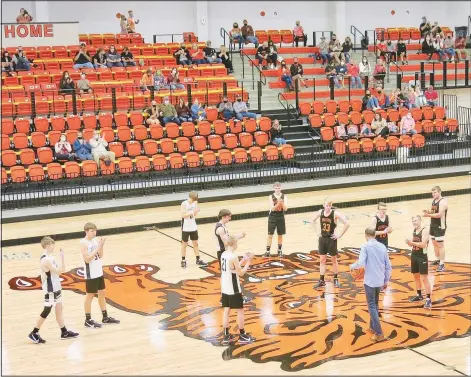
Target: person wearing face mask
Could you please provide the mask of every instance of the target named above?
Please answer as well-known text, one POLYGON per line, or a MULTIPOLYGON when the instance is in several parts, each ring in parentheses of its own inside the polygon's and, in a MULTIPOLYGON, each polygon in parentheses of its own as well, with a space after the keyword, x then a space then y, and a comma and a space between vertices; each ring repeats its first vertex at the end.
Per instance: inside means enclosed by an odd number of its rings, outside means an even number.
POLYGON ((4 51, 2 54, 1 62, 2 72, 10 72, 14 70, 14 67, 13 60, 8 51, 4 51))
POLYGON ((342 59, 340 63, 336 68, 336 75, 334 78, 335 87, 344 89, 344 77, 348 74, 348 70, 344 60, 342 59))
POLYGON ((266 66, 263 66, 262 68, 263 62, 266 58, 267 60, 268 51, 269 53, 268 43, 266 40, 263 44, 258 47, 256 52, 255 57, 258 59, 259 65, 262 69, 266 69, 266 66))
POLYGON ((439 55, 439 61, 445 61, 446 59, 446 55, 444 51, 444 45, 442 40, 439 34, 438 33, 432 43, 435 50, 439 55))
POLYGON ((336 67, 334 63, 334 60, 331 60, 328 64, 325 69, 325 73, 328 80, 329 78, 329 82, 332 79, 337 87, 340 87, 337 76, 337 72, 336 67))
POLYGON ((74 153, 72 153, 72 148, 70 144, 66 139, 66 135, 62 134, 59 141, 55 144, 55 156, 58 161, 68 160, 72 160, 76 157, 74 153))
POLYGON ((357 88, 361 89, 362 87, 359 71, 359 67, 356 63, 355 59, 351 58, 350 62, 347 66, 348 74, 350 76, 351 86, 353 88, 357 88))
POLYGON ((442 30, 438 23, 438 21, 435 21, 434 24, 431 29, 431 33, 433 37, 437 36, 438 35, 442 35, 442 30))
POLYGON ((154 82, 153 79, 152 68, 148 68, 146 72, 143 75, 141 79, 140 84, 141 89, 143 92, 150 91, 153 86, 154 82))
POLYGON ((93 136, 89 142, 91 146, 91 152, 94 160, 99 168, 100 166, 100 160, 103 160, 106 166, 110 166, 115 160, 115 153, 107 150, 108 143, 105 139, 101 138, 98 130, 95 130, 93 136))
POLYGON ((211 41, 207 41, 206 43, 206 47, 203 49, 204 57, 210 64, 217 63, 222 63, 222 59, 218 57, 215 49, 211 47, 211 41))
POLYGON ((109 50, 107 54, 107 64, 108 68, 117 67, 123 67, 123 65, 121 61, 121 56, 116 49, 114 45, 111 45, 109 50))
POLYGON ((386 43, 386 59, 389 64, 393 61, 395 62, 397 59, 396 46, 389 38, 386 43))
POLYGON ((233 27, 230 32, 230 35, 232 43, 234 43, 234 50, 235 48, 235 43, 237 42, 239 45, 239 49, 243 49, 242 48, 244 44, 244 38, 243 38, 241 29, 239 27, 237 22, 236 21, 233 25, 233 27))
POLYGON ((158 91, 161 89, 169 89, 170 87, 167 83, 167 78, 164 76, 162 74, 160 69, 157 69, 154 76, 154 90, 158 91))
POLYGON ((130 33, 135 33, 136 31, 136 26, 139 22, 139 19, 135 19, 134 16, 133 11, 129 9, 128 13, 127 26, 130 33))
POLYGON ((161 113, 157 105, 157 104, 156 100, 152 101, 150 108, 149 106, 145 111, 146 116, 147 114, 146 124, 150 126, 151 125, 159 125, 163 123, 163 121, 161 118, 161 113))
POLYGON ((292 80, 297 80, 303 85, 307 88, 308 87, 306 83, 303 79, 303 75, 304 71, 302 65, 298 63, 298 59, 296 56, 293 61, 293 63, 290 68, 290 72, 291 74, 292 80))
POLYGON ((219 104, 218 111, 222 116, 225 121, 227 122, 231 119, 232 119, 234 111, 233 110, 233 106, 232 104, 228 99, 226 95, 223 99, 223 101, 219 104))
POLYGON ((364 80, 365 77, 369 77, 371 74, 371 66, 366 56, 364 56, 359 64, 359 71, 361 79, 364 80))
POLYGON ((386 71, 385 67, 383 63, 383 60, 379 59, 377 62, 377 63, 373 72, 373 76, 376 81, 382 86, 384 86, 384 79, 386 75, 386 71))
POLYGON ((466 39, 464 35, 462 34, 458 34, 456 39, 455 42, 455 48, 457 60, 457 63, 461 61, 463 54, 464 56, 464 60, 468 60, 469 54, 468 56, 468 52, 466 49, 466 39))
POLYGON ((400 59, 402 63, 402 65, 408 64, 407 59, 407 48, 405 43, 404 43, 402 38, 399 38, 397 45, 397 55, 398 59, 400 59))
POLYGON ((173 54, 176 60, 176 64, 179 65, 190 65, 193 63, 192 62, 189 50, 187 49, 185 44, 182 43, 179 50, 178 48, 173 54))
POLYGON ((232 61, 230 60, 229 55, 227 51, 227 48, 223 45, 221 45, 219 54, 217 55, 221 60, 224 65, 228 71, 228 74, 232 74, 234 72, 233 69, 232 61))
POLYGON ((438 106, 438 93, 434 90, 433 86, 430 85, 428 89, 425 93, 425 97, 427 101, 427 105, 434 107, 434 106, 438 106))
POLYGON ((61 79, 59 84, 60 88, 60 94, 64 95, 68 94, 70 95, 75 88, 75 86, 73 80, 71 79, 68 71, 64 71, 61 79))
POLYGON ((173 122, 178 124, 180 126, 181 122, 177 115, 177 113, 174 105, 170 103, 169 97, 165 96, 163 100, 163 103, 159 106, 159 110, 162 112, 163 122, 165 126, 168 122, 173 122))
POLYGON ((285 61, 283 60, 281 63, 281 80, 285 82, 286 83, 286 87, 289 91, 293 91, 294 90, 293 86, 293 82, 290 74, 290 70, 289 70, 285 61))
POLYGON ((99 48, 96 53, 93 57, 93 64, 95 68, 95 69, 102 68, 106 68, 107 66, 107 58, 105 52, 103 48, 99 48))
POLYGON ((239 93, 236 98, 236 102, 233 105, 233 109, 235 113, 236 118, 241 121, 242 121, 244 117, 250 118, 252 119, 256 119, 256 114, 254 113, 248 112, 248 109, 246 104, 242 99, 241 95, 239 93))
POLYGON ((377 97, 379 105, 382 109, 388 108, 390 105, 390 99, 388 95, 386 95, 386 94, 381 87, 378 87, 377 91, 378 97, 377 97))
POLYGON ((271 142, 277 146, 280 146, 286 144, 286 140, 284 139, 282 129, 281 131, 281 126, 278 120, 279 119, 274 119, 270 133, 271 142))
POLYGON ((431 39, 431 35, 430 34, 426 34, 422 43, 422 47, 421 49, 423 54, 428 54, 428 60, 431 60, 433 53, 435 53, 436 52, 431 39))
POLYGON ((454 42, 452 38, 451 34, 448 34, 446 39, 444 39, 443 44, 443 50, 446 55, 447 53, 449 57, 449 61, 453 62, 456 54, 454 47, 454 42))
POLYGON ((198 47, 197 43, 193 43, 191 48, 190 53, 191 59, 194 64, 206 64, 207 62, 205 58, 204 59, 204 54, 202 50, 198 47))
POLYGON ((276 47, 273 42, 274 41, 270 41, 268 44, 268 51, 267 58, 267 62, 269 65, 270 69, 276 69, 278 60, 278 51, 276 47))
POLYGON ((380 108, 378 100, 374 95, 372 95, 370 90, 367 90, 364 97, 362 99, 362 111, 365 110, 371 110, 375 111, 380 108))
POLYGON ((330 42, 329 43, 329 54, 331 59, 334 59, 335 63, 335 64, 339 64, 340 61, 341 47, 340 43, 337 39, 336 35, 332 33, 332 38, 330 42))
POLYGON ((412 116, 410 111, 404 116, 403 116, 400 122, 400 131, 401 135, 404 135, 409 134, 413 135, 417 133, 415 129, 415 121, 412 116))
POLYGON ((304 47, 306 47, 307 43, 307 36, 304 31, 303 27, 300 25, 300 21, 296 21, 296 25, 293 30, 294 38, 296 45, 297 48, 299 45, 299 41, 301 41, 301 39, 304 43, 304 47))
POLYGON ((86 50, 86 46, 85 42, 80 44, 80 49, 77 53, 74 58, 74 63, 75 63, 73 67, 74 69, 87 68, 94 68, 93 64, 92 63, 92 59, 89 54, 86 50))
POLYGON ((243 20, 243 26, 241 29, 242 37, 243 37, 246 44, 251 43, 255 44, 255 48, 258 48, 259 44, 258 38, 255 35, 253 28, 249 25, 247 20, 243 20))
POLYGON ((89 80, 86 78, 86 74, 82 72, 81 75, 81 76, 77 83, 77 88, 80 92, 81 93, 89 93, 89 92, 91 89, 89 80))
POLYGON ((167 78, 168 84, 170 85, 170 89, 173 90, 179 89, 183 89, 185 88, 183 84, 180 83, 179 74, 177 70, 177 68, 173 67, 167 78))
POLYGON ((350 38, 348 37, 347 37, 342 45, 342 49, 341 58, 345 59, 345 62, 348 64, 350 60, 351 53, 350 52, 353 47, 353 45, 350 38))
POLYGON ((423 17, 422 18, 422 22, 419 27, 420 33, 421 33, 421 37, 424 38, 425 35, 431 31, 431 26, 429 22, 427 20, 425 16, 423 17))
POLYGON ((76 159, 77 158, 82 161, 89 160, 93 160, 93 155, 92 157, 91 150, 92 148, 88 141, 84 140, 83 135, 81 131, 80 130, 77 134, 77 138, 73 143, 73 149, 75 152, 76 159))
POLYGON ((329 46, 326 40, 325 36, 321 36, 320 41, 321 39, 321 41, 318 46, 319 50, 319 54, 322 60, 322 64, 321 66, 323 69, 325 65, 330 59, 329 50, 329 46))
POLYGON ((198 99, 196 98, 194 101, 193 105, 191 107, 191 111, 193 119, 197 119, 199 121, 206 119, 206 115, 205 108, 204 104, 200 104, 198 99))

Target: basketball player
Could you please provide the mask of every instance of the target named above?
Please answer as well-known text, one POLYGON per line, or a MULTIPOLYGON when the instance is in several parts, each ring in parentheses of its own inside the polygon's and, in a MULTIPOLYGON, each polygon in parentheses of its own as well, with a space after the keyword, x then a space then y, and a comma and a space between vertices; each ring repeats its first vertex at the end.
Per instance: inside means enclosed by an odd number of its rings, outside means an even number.
POLYGON ((431 286, 428 277, 428 263, 427 250, 429 239, 429 231, 423 226, 421 217, 417 215, 412 218, 412 223, 414 228, 412 240, 408 239, 405 240, 407 244, 412 247, 411 258, 411 272, 414 276, 418 295, 410 299, 411 302, 423 301, 422 290, 422 285, 426 295, 426 300, 424 306, 424 308, 430 309, 432 307, 431 296, 431 286))
POLYGON ((386 214, 387 208, 386 204, 383 202, 379 202, 377 207, 378 211, 375 216, 373 220, 373 224, 372 224, 375 229, 376 233, 376 240, 384 245, 388 248, 388 236, 392 231, 392 229, 389 216, 386 214))
POLYGON ((436 259, 433 263, 433 265, 439 265, 436 272, 441 272, 445 271, 445 264, 444 266, 445 254, 444 239, 447 226, 446 222, 448 206, 447 200, 441 196, 441 188, 435 185, 432 189, 432 195, 433 199, 431 209, 430 211, 426 210, 423 211, 424 217, 431 217, 430 228, 430 235, 433 245, 436 259))
POLYGON ((350 226, 349 222, 345 218, 340 212, 332 208, 332 200, 326 199, 323 206, 324 208, 314 213, 313 224, 318 237, 319 234, 315 225, 316 221, 320 218, 321 234, 319 238, 320 270, 320 280, 314 287, 315 289, 326 286, 324 278, 326 268, 327 254, 331 255, 334 275, 334 287, 339 288, 340 286, 338 278, 338 265, 337 256, 338 252, 337 247, 337 239, 342 237, 350 226), (335 230, 339 221, 344 225, 342 231, 335 233, 335 230))
POLYGON ((102 238, 98 241, 96 237, 97 228, 95 224, 89 222, 84 225, 85 236, 80 242, 80 249, 84 264, 84 268, 86 283, 86 296, 84 306, 86 319, 85 326, 92 328, 100 328, 103 326, 91 319, 91 304, 94 297, 98 292, 98 300, 103 316, 102 323, 107 324, 118 324, 120 321, 108 316, 106 308, 106 301, 105 282, 103 274, 103 268, 101 259, 104 253, 103 249, 106 239, 102 238))
POLYGON ((40 315, 33 330, 29 335, 29 339, 38 344, 42 344, 47 342, 39 336, 39 330, 50 313, 53 306, 55 307, 56 320, 61 330, 61 339, 76 338, 79 334, 66 329, 64 322, 61 288, 60 274, 65 271, 65 265, 64 254, 62 249, 60 254, 61 264, 60 269, 54 258, 53 254, 55 246, 55 241, 49 237, 44 237, 41 241, 43 252, 40 258, 40 275, 42 284, 42 288, 45 295, 44 309, 40 315))
POLYGON ((244 331, 244 315, 242 291, 240 286, 239 277, 243 276, 247 271, 250 265, 253 255, 249 253, 244 257, 240 263, 238 258, 234 253, 238 245, 238 239, 233 236, 228 236, 226 243, 226 249, 221 256, 221 281, 222 305, 224 309, 223 316, 224 337, 221 345, 228 345, 234 342, 234 336, 229 333, 229 320, 231 308, 237 310, 237 321, 240 334, 239 337, 239 344, 246 344, 254 342, 256 339, 244 331), (243 268, 240 267, 245 264, 243 268))
MULTIPOLYGON (((221 267, 221 257, 226 248, 229 236, 229 233, 225 225, 231 220, 232 215, 230 211, 226 209, 219 210, 218 219, 219 220, 216 224, 215 229, 215 233, 217 245, 217 255, 219 263, 221 267)), ((246 236, 245 232, 239 235, 233 236, 238 240, 246 236)))
POLYGON ((273 185, 274 193, 269 196, 269 203, 268 230, 268 234, 266 250, 264 257, 270 257, 270 252, 272 241, 273 236, 276 229, 278 240, 278 257, 282 258, 282 246, 283 236, 286 232, 285 218, 284 214, 287 210, 287 196, 281 192, 281 185, 278 181, 273 185), (278 206, 279 202, 283 203, 280 210, 278 206))
POLYGON ((196 217, 200 210, 198 206, 198 194, 193 191, 189 193, 189 198, 181 203, 182 227, 182 234, 181 255, 182 259, 181 264, 181 268, 186 268, 186 250, 188 243, 188 239, 192 240, 193 247, 196 258, 196 265, 206 268, 207 264, 200 259, 198 244, 198 234, 196 221, 196 217))

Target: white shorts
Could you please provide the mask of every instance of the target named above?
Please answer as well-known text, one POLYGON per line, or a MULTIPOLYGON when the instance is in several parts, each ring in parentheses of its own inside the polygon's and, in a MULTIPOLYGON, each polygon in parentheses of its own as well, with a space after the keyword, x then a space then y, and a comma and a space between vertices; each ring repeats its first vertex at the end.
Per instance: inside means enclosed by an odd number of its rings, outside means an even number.
POLYGON ((61 291, 57 291, 57 292, 50 293, 46 293, 45 296, 44 306, 47 307, 52 307, 56 305, 57 304, 62 302, 62 296, 61 291))

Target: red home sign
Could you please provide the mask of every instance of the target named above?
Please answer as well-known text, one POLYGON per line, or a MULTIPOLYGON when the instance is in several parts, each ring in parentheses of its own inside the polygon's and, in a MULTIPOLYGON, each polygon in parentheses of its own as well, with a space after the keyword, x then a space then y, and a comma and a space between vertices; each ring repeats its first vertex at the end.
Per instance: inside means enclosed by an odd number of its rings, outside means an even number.
POLYGON ((18 25, 11 24, 7 25, 4 25, 4 30, 3 37, 6 38, 53 38, 54 36, 53 24, 22 24, 18 25))

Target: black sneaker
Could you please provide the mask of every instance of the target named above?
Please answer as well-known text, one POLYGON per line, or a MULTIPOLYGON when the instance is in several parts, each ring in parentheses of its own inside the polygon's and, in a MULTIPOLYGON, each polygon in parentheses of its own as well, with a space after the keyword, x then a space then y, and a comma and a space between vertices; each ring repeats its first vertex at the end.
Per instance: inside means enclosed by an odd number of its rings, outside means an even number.
POLYGON ((31 332, 28 337, 30 337, 28 338, 34 342, 34 343, 38 344, 42 344, 46 343, 46 341, 40 337, 39 333, 37 333, 31 332))
POLYGON ((432 265, 439 265, 440 263, 440 261, 438 260, 436 260, 432 262, 432 265))
POLYGON ((313 286, 315 287, 312 288, 317 289, 323 287, 327 286, 326 285, 326 284, 324 280, 319 280, 317 284, 313 286))
POLYGON ((90 320, 86 320, 85 323, 85 327, 96 328, 101 328, 102 326, 102 325, 98 323, 91 319, 90 320))
POLYGON ((430 298, 427 298, 425 302, 424 307, 426 309, 431 309, 432 307, 432 302, 430 298))
POLYGON ((378 317, 381 318, 382 318, 382 316, 381 312, 378 311, 378 317))
POLYGON ((250 333, 246 333, 244 334, 240 334, 239 337, 239 344, 246 344, 254 342, 256 339, 249 334, 250 333))
POLYGON ((268 251, 266 252, 265 252, 263 256, 268 258, 269 256, 270 258, 270 252, 268 251))
POLYGON ((409 302, 414 302, 423 301, 423 296, 419 295, 421 296, 418 295, 409 299, 409 302))
POLYGON ((187 264, 186 265, 186 260, 182 260, 181 263, 181 268, 186 268, 187 264))
POLYGON ((207 267, 208 265, 209 264, 205 262, 200 259, 196 262, 196 266, 197 265, 201 267, 207 267))
POLYGON ((282 250, 279 250, 278 253, 278 257, 281 258, 283 257, 283 253, 282 250))
POLYGON ((225 346, 228 345, 235 343, 235 336, 231 334, 227 334, 229 335, 224 335, 223 339, 221 343, 221 344, 225 346))
POLYGON ((79 336, 79 334, 69 330, 61 334, 61 339, 75 338, 79 336))
POLYGON ((340 288, 339 278, 338 280, 338 278, 334 278, 334 282, 333 283, 335 288, 340 288))
POLYGON ((112 317, 106 317, 108 318, 103 318, 102 323, 105 324, 119 324, 120 322, 119 320, 115 319, 112 317))

